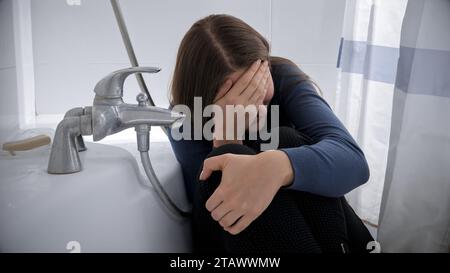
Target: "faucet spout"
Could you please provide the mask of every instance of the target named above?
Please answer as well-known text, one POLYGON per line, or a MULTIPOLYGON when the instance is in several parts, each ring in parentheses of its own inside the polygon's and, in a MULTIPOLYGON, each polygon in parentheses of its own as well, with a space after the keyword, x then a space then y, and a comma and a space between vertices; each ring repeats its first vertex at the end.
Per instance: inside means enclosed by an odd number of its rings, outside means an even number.
POLYGON ((128 128, 138 125, 144 124, 152 126, 175 127, 184 119, 184 115, 170 110, 158 107, 152 106, 140 106, 125 104, 121 108, 121 117, 123 126, 128 128))
POLYGON ((92 120, 93 124, 93 140, 96 141, 100 140, 107 136, 121 131, 125 129, 145 124, 151 126, 176 127, 181 126, 185 116, 181 113, 174 112, 168 109, 152 106, 143 106, 123 103, 118 105, 95 105, 93 108, 92 120))
POLYGON ((84 148, 84 143, 81 136, 84 135, 92 135, 92 124, 90 111, 90 107, 85 108, 80 108, 72 109, 58 125, 54 136, 47 172, 53 174, 64 174, 77 172, 81 170, 81 164, 79 156, 79 148, 81 148, 79 140, 80 138, 84 148))

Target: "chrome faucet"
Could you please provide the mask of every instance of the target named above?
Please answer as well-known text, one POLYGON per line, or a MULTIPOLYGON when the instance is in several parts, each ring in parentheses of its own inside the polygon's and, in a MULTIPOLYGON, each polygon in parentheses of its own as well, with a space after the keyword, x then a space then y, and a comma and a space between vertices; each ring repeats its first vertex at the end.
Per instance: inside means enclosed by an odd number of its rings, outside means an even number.
POLYGON ((123 102, 123 86, 126 78, 130 75, 136 73, 157 73, 161 69, 153 67, 133 67, 112 72, 97 83, 94 89, 95 95, 94 101, 92 107, 76 108, 69 110, 62 121, 58 124, 53 141, 48 167, 48 173, 57 174, 64 174, 77 172, 81 170, 81 164, 78 152, 86 150, 82 135, 93 135, 93 140, 98 141, 109 135, 116 133, 131 127, 136 127, 137 131, 145 130, 149 131, 151 126, 159 126, 168 127, 181 125, 184 118, 183 114, 166 109, 148 105, 148 97, 143 93, 138 94, 137 98, 138 104, 128 104, 123 102))
POLYGON ((183 115, 166 109, 147 105, 148 99, 144 93, 140 93, 137 97, 138 105, 124 103, 122 98, 123 96, 123 85, 126 77, 134 73, 157 73, 161 69, 152 67, 134 67, 117 71, 110 74, 97 83, 94 89, 95 95, 92 112, 93 136, 94 141, 102 140, 105 136, 116 133, 128 128, 144 124, 152 126, 170 126, 184 117, 183 115))

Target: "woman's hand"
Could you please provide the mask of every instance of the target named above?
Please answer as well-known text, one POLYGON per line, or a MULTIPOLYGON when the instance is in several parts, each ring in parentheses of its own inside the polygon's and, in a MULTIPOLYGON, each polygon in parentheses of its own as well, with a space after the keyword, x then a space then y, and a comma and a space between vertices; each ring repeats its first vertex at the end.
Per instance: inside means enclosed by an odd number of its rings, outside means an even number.
POLYGON ((220 88, 215 98, 214 103, 222 108, 223 117, 214 117, 215 130, 214 131, 214 146, 216 147, 226 143, 240 143, 245 130, 249 128, 254 128, 259 116, 259 120, 264 120, 267 112, 264 108, 263 102, 269 83, 270 74, 267 61, 262 62, 258 60, 241 76, 237 82, 233 85, 231 80, 227 80, 220 88), (226 108, 227 105, 234 106, 243 106, 240 108, 234 108, 231 114, 226 108), (231 128, 227 128, 226 118, 233 120, 234 124, 231 128), (244 117, 248 120, 237 122, 237 117, 244 117), (234 111, 250 111, 246 113, 236 112, 234 111), (250 105, 256 106, 254 108, 246 107, 250 105), (238 125, 244 126, 244 128, 238 128, 238 125))
POLYGON ((246 228, 253 221, 262 214, 264 210, 268 207, 280 187, 290 184, 293 179, 293 172, 291 164, 288 157, 283 151, 276 150, 272 150, 253 155, 244 155, 226 154, 205 159, 202 171, 200 175, 200 180, 204 180, 208 178, 213 171, 222 171, 222 179, 220 184, 211 196, 206 203, 206 207, 211 213, 212 218, 220 223, 225 230, 234 235, 239 233, 246 228))

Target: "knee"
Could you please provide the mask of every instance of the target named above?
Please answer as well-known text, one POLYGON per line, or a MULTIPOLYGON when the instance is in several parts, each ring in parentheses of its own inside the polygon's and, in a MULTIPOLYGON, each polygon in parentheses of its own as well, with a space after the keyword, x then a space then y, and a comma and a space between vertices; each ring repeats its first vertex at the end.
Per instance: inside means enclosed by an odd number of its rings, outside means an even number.
POLYGON ((208 155, 207 158, 216 156, 228 153, 236 154, 240 154, 251 155, 256 154, 254 150, 244 145, 238 144, 226 144, 219 147, 214 148, 208 155))
MULTIPOLYGON (((202 200, 207 200, 213 193, 220 183, 222 174, 221 171, 214 171, 211 175, 206 181, 197 180, 198 186, 198 192, 199 196, 198 197, 202 200)), ((218 147, 214 148, 207 156, 207 158, 229 153, 236 154, 240 154, 251 155, 256 154, 254 150, 246 146, 238 144, 228 144, 218 147)), ((204 167, 202 165, 199 171, 204 167)))
POLYGON ((261 144, 267 144, 272 143, 276 145, 278 149, 297 147, 305 145, 309 145, 313 144, 313 140, 308 136, 299 131, 294 128, 286 126, 280 126, 282 127, 273 128, 271 132, 271 138, 267 140, 261 140, 259 139, 253 142, 250 142, 250 146, 257 151, 261 151, 261 144))

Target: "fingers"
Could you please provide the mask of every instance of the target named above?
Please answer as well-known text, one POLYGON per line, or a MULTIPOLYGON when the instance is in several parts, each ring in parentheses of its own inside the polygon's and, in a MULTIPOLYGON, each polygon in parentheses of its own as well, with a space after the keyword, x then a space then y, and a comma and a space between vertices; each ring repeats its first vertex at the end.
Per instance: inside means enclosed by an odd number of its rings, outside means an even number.
POLYGON ((222 227, 227 228, 231 226, 241 217, 242 217, 243 213, 236 210, 232 210, 222 217, 219 221, 219 223, 222 227))
POLYGON ((226 231, 233 235, 237 235, 238 234, 250 225, 251 223, 255 218, 247 214, 246 214, 235 223, 235 224, 230 227, 224 228, 226 231))
POLYGON ((222 188, 219 186, 210 197, 207 201, 205 205, 206 209, 211 212, 212 212, 217 208, 220 206, 223 201, 223 197, 221 192, 222 188))
POLYGON ((266 60, 260 67, 259 69, 250 82, 247 87, 241 94, 246 100, 249 100, 258 89, 260 83, 264 78, 268 69, 268 63, 266 60))
POLYGON ((263 101, 264 98, 267 91, 268 84, 270 76, 268 69, 267 69, 262 79, 259 81, 258 86, 250 98, 249 101, 251 104, 258 104, 258 103, 263 101))
MULTIPOLYGON (((264 88, 265 89, 265 93, 268 91, 271 84, 272 79, 270 71, 268 71, 269 77, 266 82, 266 84, 264 88)), ((261 100, 263 101, 265 97, 265 95, 261 100)))
POLYGON ((222 170, 225 165, 226 160, 227 160, 230 155, 228 154, 225 154, 221 155, 208 158, 203 162, 203 168, 200 174, 199 180, 206 180, 212 173, 214 171, 222 170))
POLYGON ((230 90, 230 94, 232 94, 238 96, 242 93, 242 91, 246 89, 250 82, 261 66, 261 60, 257 60, 257 61, 253 63, 251 67, 243 74, 230 90))
POLYGON ((214 102, 215 102, 219 100, 226 95, 231 88, 232 86, 232 80, 228 79, 222 85, 217 92, 217 93, 215 97, 214 102))
POLYGON ((226 203, 222 202, 211 212, 211 217, 216 221, 220 221, 223 217, 231 212, 231 208, 226 203))

